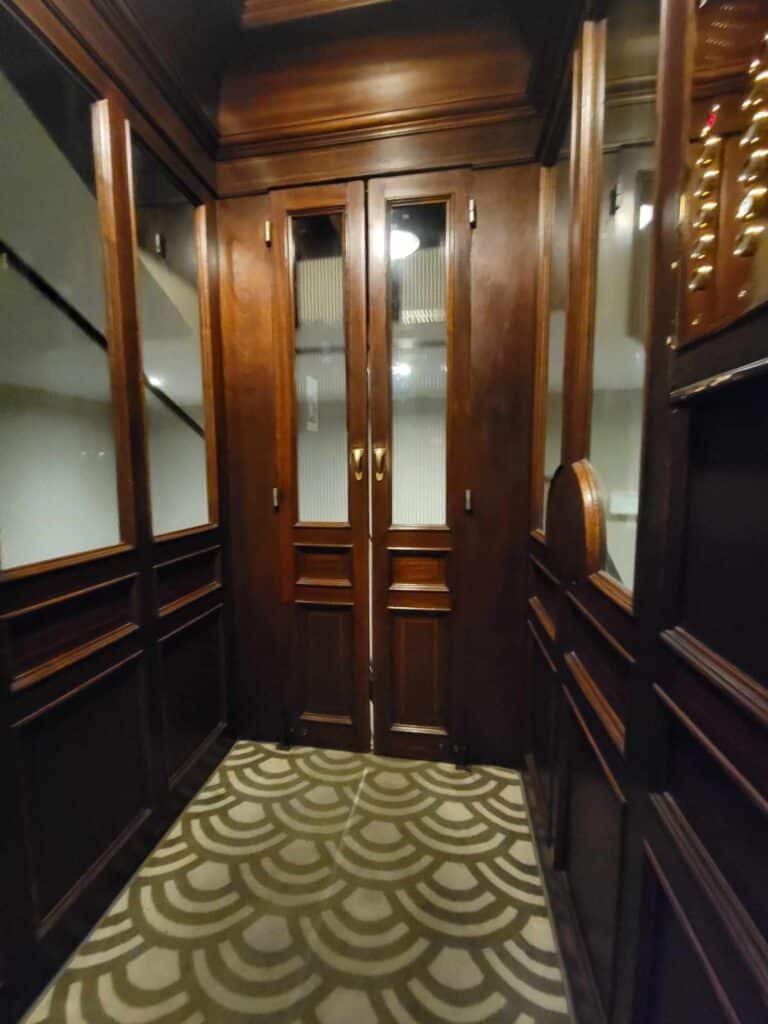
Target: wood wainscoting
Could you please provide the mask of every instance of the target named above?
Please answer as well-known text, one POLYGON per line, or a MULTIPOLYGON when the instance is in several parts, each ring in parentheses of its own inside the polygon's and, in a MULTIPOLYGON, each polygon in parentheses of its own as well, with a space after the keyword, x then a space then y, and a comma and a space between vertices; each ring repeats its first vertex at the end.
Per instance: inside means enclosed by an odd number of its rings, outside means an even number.
MULTIPOLYGON (((0 1018, 10 1021, 80 941, 232 742, 226 727, 231 718, 227 680, 231 632, 220 332, 216 212, 213 194, 201 184, 191 163, 180 159, 121 95, 83 47, 42 4, 24 4, 30 21, 62 49, 65 58, 102 98, 93 104, 93 141, 107 286, 109 363, 114 413, 120 543, 113 547, 0 571, 0 816, 3 832, 0 863, 0 1018), (138 129, 195 202, 204 390, 205 438, 208 490, 208 521, 199 526, 154 538, 151 525, 147 430, 136 291, 136 265, 127 126, 138 129)), ((51 525, 60 511, 52 499, 51 525)))

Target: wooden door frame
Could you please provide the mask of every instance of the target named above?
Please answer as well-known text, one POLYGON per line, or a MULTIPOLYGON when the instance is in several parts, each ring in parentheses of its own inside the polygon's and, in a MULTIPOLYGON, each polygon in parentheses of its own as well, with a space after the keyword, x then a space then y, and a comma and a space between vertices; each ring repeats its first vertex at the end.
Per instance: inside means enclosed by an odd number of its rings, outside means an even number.
POLYGON ((283 705, 283 740, 291 743, 299 733, 312 745, 369 750, 370 743, 368 676, 368 459, 364 459, 364 479, 356 481, 348 460, 349 524, 305 524, 300 528, 303 545, 351 550, 351 584, 330 581, 326 586, 298 583, 296 568, 298 506, 294 364, 294 296, 292 283, 290 225, 292 216, 316 213, 342 213, 344 217, 344 295, 347 366, 347 450, 359 445, 367 451, 367 374, 365 272, 365 215, 363 182, 355 182, 281 190, 270 194, 270 209, 274 232, 273 284, 275 300, 273 331, 275 363, 277 367, 276 426, 277 482, 279 497, 279 542, 281 621, 280 662, 283 667, 279 681, 283 705), (296 607, 353 608, 353 670, 355 694, 351 716, 310 712, 298 712, 299 690, 295 612, 296 607))
POLYGON ((464 694, 461 685, 464 674, 460 620, 462 597, 456 583, 462 578, 461 561, 466 549, 466 515, 463 496, 467 483, 467 428, 471 407, 470 368, 471 311, 470 300, 470 231, 469 219, 470 171, 458 170, 372 180, 368 194, 369 246, 369 340, 371 379, 371 423, 373 447, 386 447, 387 459, 384 480, 372 483, 373 609, 374 688, 376 752, 432 759, 461 758, 461 747, 466 748, 461 711, 464 694), (391 413, 388 211, 390 204, 446 201, 448 213, 446 241, 448 274, 447 301, 447 348, 448 382, 446 417, 446 527, 391 527, 391 413), (394 723, 391 703, 392 655, 391 614, 451 615, 454 622, 448 647, 446 727, 394 723), (446 584, 420 588, 415 582, 398 585, 392 577, 392 556, 395 552, 421 554, 429 551, 447 555, 446 584))

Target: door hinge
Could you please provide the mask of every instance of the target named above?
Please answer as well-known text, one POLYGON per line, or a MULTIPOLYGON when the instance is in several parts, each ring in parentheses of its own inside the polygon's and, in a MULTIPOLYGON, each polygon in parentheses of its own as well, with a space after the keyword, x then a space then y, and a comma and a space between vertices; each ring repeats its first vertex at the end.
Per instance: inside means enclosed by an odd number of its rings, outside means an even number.
POLYGON ((465 495, 464 502, 465 512, 470 513, 473 511, 473 495, 471 489, 465 490, 465 495))
POLYGON ((477 225, 477 208, 475 199, 471 198, 469 200, 468 218, 470 227, 475 228, 477 225))
POLYGON ((266 219, 264 223, 264 237, 266 247, 271 247, 272 243, 272 223, 270 219, 266 219))
POLYGON ((279 509, 280 501, 280 492, 278 487, 273 487, 272 492, 272 506, 275 511, 279 509))

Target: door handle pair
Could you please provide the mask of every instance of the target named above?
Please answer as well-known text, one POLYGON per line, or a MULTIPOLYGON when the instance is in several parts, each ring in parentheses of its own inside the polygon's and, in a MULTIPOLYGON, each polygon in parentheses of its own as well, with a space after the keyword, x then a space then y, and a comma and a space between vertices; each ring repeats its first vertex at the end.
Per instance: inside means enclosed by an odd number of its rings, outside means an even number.
MULTIPOLYGON (((386 457, 386 447, 374 447, 374 465, 375 479, 380 482, 384 480, 386 457)), ((363 479, 363 463, 365 455, 365 449, 362 447, 354 447, 352 450, 352 461, 355 480, 360 481, 363 479)))

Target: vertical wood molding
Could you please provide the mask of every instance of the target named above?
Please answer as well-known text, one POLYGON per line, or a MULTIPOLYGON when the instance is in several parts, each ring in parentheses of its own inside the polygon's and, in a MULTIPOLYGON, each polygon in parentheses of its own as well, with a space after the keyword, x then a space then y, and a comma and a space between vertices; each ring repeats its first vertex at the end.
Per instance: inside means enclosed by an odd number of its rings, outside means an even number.
POLYGON ((275 690, 279 688, 283 641, 281 633, 278 570, 278 516, 272 505, 272 490, 276 483, 275 425, 274 406, 277 397, 272 326, 272 250, 263 243, 264 222, 270 215, 270 200, 264 195, 217 203, 220 296, 224 379, 226 394, 228 564, 231 582, 235 642, 233 684, 231 693, 233 720, 239 735, 250 738, 275 738, 281 730, 275 690))
POLYGON ((586 21, 583 27, 578 59, 575 63, 574 116, 574 185, 569 277, 569 302, 565 358, 562 462, 566 465, 588 456, 592 397, 592 363, 601 177, 605 80, 605 21, 586 21))
POLYGON ((654 201, 657 212, 654 222, 650 323, 646 371, 646 405, 639 504, 646 514, 638 520, 637 565, 654 564, 662 567, 658 573, 639 571, 635 591, 635 605, 647 643, 651 644, 659 631, 675 622, 681 567, 675 553, 679 551, 683 528, 683 501, 687 463, 672 470, 669 452, 682 453, 688 450, 689 410, 671 410, 669 401, 675 360, 673 345, 685 286, 680 219, 680 198, 684 190, 687 160, 696 28, 694 0, 662 0, 662 25, 659 87, 657 105, 657 175, 654 201), (667 522, 676 507, 677 515, 667 522))
POLYGON ((218 399, 220 391, 220 320, 218 304, 217 258, 215 215, 215 204, 197 206, 195 213, 195 231, 197 251, 200 321, 201 365, 203 384, 205 437, 209 522, 219 525, 222 521, 220 505, 221 492, 220 481, 219 404, 218 399))

